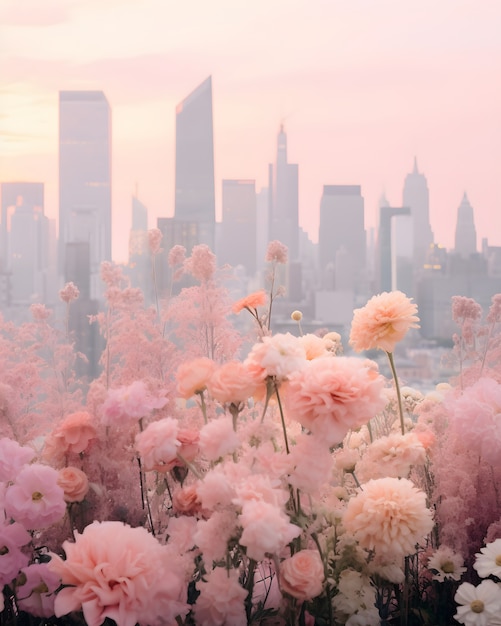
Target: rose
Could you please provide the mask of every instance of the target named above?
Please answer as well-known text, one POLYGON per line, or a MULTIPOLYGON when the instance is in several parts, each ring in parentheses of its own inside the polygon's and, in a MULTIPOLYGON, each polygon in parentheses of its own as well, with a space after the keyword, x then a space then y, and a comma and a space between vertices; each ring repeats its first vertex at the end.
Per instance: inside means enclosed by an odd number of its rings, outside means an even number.
POLYGON ((291 557, 283 561, 280 566, 280 574, 279 578, 282 591, 302 601, 310 600, 320 595, 323 589, 324 571, 323 564, 318 551, 305 549, 298 552, 291 557))
POLYGON ((59 472, 57 483, 64 491, 64 500, 69 503, 80 502, 84 499, 89 489, 89 482, 85 473, 77 468, 69 466, 62 469, 59 472))

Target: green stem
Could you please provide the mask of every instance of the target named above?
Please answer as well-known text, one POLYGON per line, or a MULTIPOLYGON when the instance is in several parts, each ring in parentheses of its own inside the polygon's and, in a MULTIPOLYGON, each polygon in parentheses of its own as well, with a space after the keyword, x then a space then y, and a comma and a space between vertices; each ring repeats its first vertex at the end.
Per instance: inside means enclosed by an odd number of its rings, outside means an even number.
POLYGON ((284 416, 283 409, 276 381, 274 381, 275 392, 277 399, 281 420, 282 427, 284 436, 286 451, 288 455, 290 452, 288 441, 287 433, 284 416))
POLYGON ((406 434, 405 433, 405 427, 403 409, 401 396, 400 387, 394 361, 393 354, 392 352, 386 352, 389 360, 390 366, 392 373, 396 391, 400 421, 402 435, 406 434))

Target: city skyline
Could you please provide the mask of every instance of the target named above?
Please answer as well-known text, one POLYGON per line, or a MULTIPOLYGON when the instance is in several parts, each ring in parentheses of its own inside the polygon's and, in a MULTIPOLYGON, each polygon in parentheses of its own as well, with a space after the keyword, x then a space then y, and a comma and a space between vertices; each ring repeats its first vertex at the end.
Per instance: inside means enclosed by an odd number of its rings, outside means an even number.
POLYGON ((167 9, 159 0, 96 2, 92 0, 54 0, 42 6, 29 0, 3 3, 0 13, 2 95, 0 102, 0 181, 39 181, 45 183, 47 216, 57 216, 57 99, 59 90, 103 90, 113 114, 113 257, 120 261, 126 260, 131 199, 138 184, 138 198, 148 207, 151 228, 158 217, 174 215, 175 106, 210 74, 213 78, 216 215, 221 216, 221 180, 226 179, 256 179, 256 191, 267 185, 267 164, 274 161, 277 131, 283 121, 287 133, 289 161, 299 164, 299 222, 316 241, 323 185, 361 185, 366 211, 366 227, 377 227, 377 206, 383 191, 392 206, 401 206, 405 177, 412 172, 415 155, 429 186, 431 226, 437 242, 452 248, 457 210, 465 191, 474 209, 478 240, 488 235, 491 245, 501 245, 501 120, 501 95, 496 78, 501 72, 501 44, 497 35, 501 21, 501 6, 490 2, 422 2, 418 8, 388 0, 375 5, 359 0, 347 6, 337 2, 256 2, 250 14, 227 2, 167 9))

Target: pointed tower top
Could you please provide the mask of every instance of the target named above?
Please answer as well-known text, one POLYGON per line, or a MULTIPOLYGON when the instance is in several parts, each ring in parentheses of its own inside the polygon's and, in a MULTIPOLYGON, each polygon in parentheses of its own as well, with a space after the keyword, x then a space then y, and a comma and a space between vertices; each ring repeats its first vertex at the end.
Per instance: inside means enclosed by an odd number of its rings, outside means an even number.
POLYGON ((414 165, 413 174, 417 174, 419 173, 418 168, 417 162, 417 158, 415 155, 414 160, 414 165))
POLYGON ((464 191, 463 200, 462 198, 462 203, 469 203, 469 202, 466 191, 464 191))

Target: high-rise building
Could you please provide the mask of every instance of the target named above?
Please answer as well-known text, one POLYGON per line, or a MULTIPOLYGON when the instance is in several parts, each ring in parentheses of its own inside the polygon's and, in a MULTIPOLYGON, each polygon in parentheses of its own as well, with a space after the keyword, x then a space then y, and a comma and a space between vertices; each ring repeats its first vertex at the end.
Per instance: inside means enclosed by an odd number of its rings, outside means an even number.
POLYGON ((418 171, 417 159, 415 157, 413 171, 406 176, 403 191, 403 199, 402 206, 409 208, 412 219, 412 230, 414 270, 417 271, 422 267, 426 259, 428 250, 433 243, 433 234, 430 223, 429 214, 429 194, 427 181, 424 175, 418 171))
POLYGON ((379 219, 377 249, 377 262, 378 270, 377 291, 390 291, 395 287, 396 258, 393 239, 394 233, 392 226, 393 220, 400 216, 410 216, 410 207, 391 207, 385 202, 379 206, 379 219))
POLYGON ((68 281, 66 267, 66 245, 76 243, 87 243, 89 247, 89 266, 91 298, 98 297, 101 291, 101 283, 99 277, 99 270, 102 261, 111 260, 111 112, 109 104, 102 91, 61 91, 59 95, 59 267, 64 279, 68 281))
MULTIPOLYGON (((194 222, 198 224, 198 235, 197 244, 207 244, 214 252, 215 244, 215 205, 214 172, 213 120, 212 101, 212 83, 210 76, 176 106, 176 159, 175 182, 175 221, 194 222)), ((185 245, 184 241, 177 241, 178 244, 185 245)))
MULTIPOLYGON (((341 261, 346 274, 343 279, 343 288, 351 284, 351 289, 357 291, 357 287, 364 278, 366 267, 366 235, 364 225, 364 199, 361 194, 361 185, 324 185, 320 206, 319 248, 320 270, 324 275, 327 270, 330 275, 335 274, 336 262, 341 261), (340 251, 343 255, 337 256, 340 251)), ((336 287, 336 285, 324 285, 329 288, 336 287)))
POLYGON ((287 136, 282 123, 277 138, 277 151, 275 167, 269 165, 270 182, 272 191, 270 195, 269 226, 269 240, 279 240, 288 247, 288 259, 293 261, 298 259, 299 253, 298 193, 298 165, 288 163, 287 150, 287 136))
POLYGON ((472 207, 465 192, 460 205, 458 208, 455 235, 455 241, 454 252, 459 255, 466 258, 477 252, 476 231, 474 220, 474 212, 472 207))
POLYGON ((218 261, 222 264, 228 264, 234 267, 241 264, 245 269, 248 276, 254 276, 256 270, 257 236, 256 192, 254 180, 222 180, 222 244, 218 253, 218 261))
POLYGON ((131 229, 129 235, 129 261, 127 269, 127 273, 133 287, 141 288, 145 297, 145 301, 149 304, 152 300, 152 260, 148 243, 148 215, 146 206, 134 195, 132 198, 132 212, 131 229))

